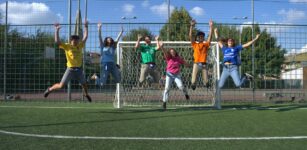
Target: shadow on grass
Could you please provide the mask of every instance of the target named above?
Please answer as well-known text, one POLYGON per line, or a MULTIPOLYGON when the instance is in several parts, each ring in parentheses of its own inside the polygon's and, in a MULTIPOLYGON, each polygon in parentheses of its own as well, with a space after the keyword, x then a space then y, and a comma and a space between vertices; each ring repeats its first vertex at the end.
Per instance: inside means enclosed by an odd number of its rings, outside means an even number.
POLYGON ((149 116, 125 118, 113 119, 102 120, 86 121, 65 122, 55 123, 38 124, 28 125, 22 125, 4 126, 0 126, 0 129, 17 128, 39 127, 40 127, 68 125, 81 124, 101 123, 107 123, 125 121, 134 121, 147 120, 156 119, 167 118, 174 117, 172 118, 179 117, 203 115, 208 115, 216 113, 225 113, 225 111, 229 111, 231 110, 215 111, 200 111, 196 112, 190 110, 193 110, 193 108, 180 108, 178 109, 168 110, 164 111, 161 109, 141 110, 135 110, 123 109, 118 111, 114 110, 107 111, 89 112, 90 113, 136 113, 155 112, 162 112, 155 116, 149 116), (191 111, 184 114, 180 113, 181 112, 186 111, 184 110, 188 110, 191 111), (180 112, 178 113, 172 113, 174 112, 180 112))

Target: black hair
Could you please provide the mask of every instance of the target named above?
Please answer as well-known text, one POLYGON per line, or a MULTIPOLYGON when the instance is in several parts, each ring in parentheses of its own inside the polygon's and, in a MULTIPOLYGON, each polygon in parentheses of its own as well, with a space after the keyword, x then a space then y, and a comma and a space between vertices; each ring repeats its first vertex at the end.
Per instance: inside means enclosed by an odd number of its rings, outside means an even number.
POLYGON ((105 37, 104 42, 104 46, 110 46, 114 46, 114 42, 115 43, 113 39, 114 38, 109 37, 105 37), (108 45, 107 44, 107 39, 110 38, 111 39, 111 43, 108 45))
POLYGON ((198 31, 195 38, 195 41, 199 41, 198 38, 199 40, 199 36, 201 36, 205 37, 205 33, 201 31, 198 31))
POLYGON ((196 35, 197 36, 205 36, 205 33, 201 31, 198 31, 196 35))
POLYGON ((151 41, 151 36, 150 35, 146 35, 145 37, 144 35, 144 40, 147 36, 151 41))
POLYGON ((235 38, 227 38, 226 42, 228 42, 228 40, 232 40, 233 42, 233 47, 237 46, 236 45, 236 43, 234 39, 235 38))
POLYGON ((81 38, 77 35, 71 35, 70 38, 70 40, 79 40, 81 38))

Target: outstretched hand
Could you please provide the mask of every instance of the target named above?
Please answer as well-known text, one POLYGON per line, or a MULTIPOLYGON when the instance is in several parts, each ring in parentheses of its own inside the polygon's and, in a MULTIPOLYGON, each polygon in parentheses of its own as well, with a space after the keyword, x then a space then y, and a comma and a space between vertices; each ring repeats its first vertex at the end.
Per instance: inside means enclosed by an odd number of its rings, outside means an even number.
POLYGON ((55 23, 54 26, 57 31, 61 29, 61 27, 59 23, 55 23))
POLYGON ((88 22, 89 24, 88 20, 85 20, 84 25, 85 28, 89 27, 88 26, 88 22))
POLYGON ((137 37, 139 41, 140 40, 141 40, 143 36, 140 34, 139 33, 137 37))
POLYGON ((255 38, 256 39, 258 39, 260 36, 260 34, 257 34, 255 38))
POLYGON ((196 22, 195 20, 191 20, 190 24, 191 26, 195 26, 196 22))
POLYGON ((98 29, 101 29, 102 25, 101 21, 100 23, 99 21, 97 25, 98 29))
POLYGON ((212 29, 213 26, 213 22, 212 19, 210 19, 209 24, 209 25, 212 29))

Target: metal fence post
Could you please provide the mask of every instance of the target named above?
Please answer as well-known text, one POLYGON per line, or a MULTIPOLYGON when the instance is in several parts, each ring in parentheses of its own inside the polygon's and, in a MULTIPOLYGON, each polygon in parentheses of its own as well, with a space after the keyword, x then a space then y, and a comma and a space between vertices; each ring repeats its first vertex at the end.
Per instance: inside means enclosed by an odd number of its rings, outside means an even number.
POLYGON ((4 100, 6 100, 6 79, 7 71, 6 73, 7 59, 6 55, 7 53, 7 44, 8 28, 8 1, 6 1, 6 8, 5 23, 5 28, 4 43, 4 67, 3 65, 4 71, 4 79, 3 83, 4 82, 3 86, 4 86, 3 88, 4 92, 3 90, 4 94, 4 100))

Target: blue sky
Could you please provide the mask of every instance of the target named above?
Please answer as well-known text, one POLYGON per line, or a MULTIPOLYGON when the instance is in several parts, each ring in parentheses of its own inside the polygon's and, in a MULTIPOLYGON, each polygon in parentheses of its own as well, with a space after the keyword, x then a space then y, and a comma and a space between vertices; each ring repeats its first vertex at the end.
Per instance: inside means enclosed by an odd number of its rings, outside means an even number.
MULTIPOLYGON (((92 22, 97 22, 99 21, 112 23, 121 22, 149 22, 162 23, 167 21, 167 5, 166 0, 88 0, 88 19, 92 22), (120 19, 124 16, 130 18, 136 16, 138 19, 124 20, 120 19)), ((211 17, 215 22, 226 23, 235 23, 250 22, 252 21, 251 8, 251 0, 171 0, 171 8, 179 7, 183 7, 189 11, 192 17, 196 19, 199 22, 207 22, 211 17), (247 17, 247 19, 234 19, 234 17, 240 18, 247 17)), ((9 12, 9 22, 13 24, 49 23, 53 24, 54 22, 67 23, 68 17, 68 0, 35 0, 31 1, 21 0, 10 1, 9 12)), ((255 8, 255 21, 259 23, 286 24, 307 24, 307 0, 254 0, 255 8)), ((77 0, 72 0, 72 15, 74 18, 77 8, 77 0)), ((0 0, 0 10, 2 14, 4 13, 5 5, 4 6, 5 0, 0 0)), ((84 16, 84 4, 85 0, 81 0, 81 8, 84 16)))
MULTIPOLYGON (((167 0, 88 0, 88 20, 92 23, 102 22, 103 23, 163 23, 167 22, 167 0), (123 20, 122 17, 131 18, 135 16, 137 19, 129 19, 123 20)), ((252 8, 251 4, 251 0, 170 0, 171 4, 171 9, 184 7, 197 22, 207 23, 211 17, 215 22, 222 23, 248 23, 252 22, 252 16, 251 12, 252 8), (243 17, 247 17, 247 19, 242 19, 243 17), (234 17, 238 18, 240 19, 234 19, 234 17)), ((57 22, 64 24, 68 23, 68 0, 35 0, 31 1, 27 0, 17 0, 13 1, 9 1, 8 22, 11 24, 53 24, 57 22)), ((307 0, 254 0, 255 22, 262 24, 294 24, 307 25, 307 0)), ((293 32, 294 36, 296 36, 295 42, 295 46, 288 44, 282 45, 289 51, 293 51, 298 52, 307 51, 307 44, 305 35, 298 36, 297 32, 293 32)), ((74 23, 78 1, 76 0, 72 0, 72 20, 74 23)), ((3 16, 5 12, 5 0, 0 0, 0 12, 3 16)), ((85 10, 85 0, 81 0, 81 7, 82 15, 84 18, 85 10)), ((286 38, 277 38, 280 40, 284 40, 286 38)), ((2 17, 1 22, 3 23, 4 19, 2 17)), ((272 31, 278 34, 280 32, 272 31)), ((283 31, 284 34, 289 31, 283 31)), ((287 43, 290 42, 287 37, 287 43)), ((280 35, 276 35, 282 37, 281 33, 280 35)))

